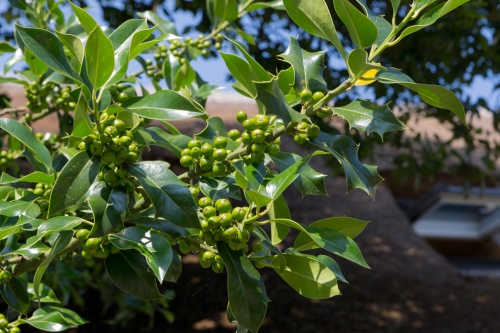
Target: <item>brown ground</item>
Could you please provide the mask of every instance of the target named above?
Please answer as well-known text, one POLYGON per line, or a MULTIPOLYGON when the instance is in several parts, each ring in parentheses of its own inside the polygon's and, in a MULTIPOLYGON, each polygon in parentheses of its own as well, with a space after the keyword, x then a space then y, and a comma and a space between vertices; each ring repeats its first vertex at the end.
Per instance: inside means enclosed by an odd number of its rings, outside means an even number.
MULTIPOLYGON (((286 193, 293 218, 297 221, 309 223, 329 216, 349 216, 371 221, 365 232, 356 239, 372 270, 363 269, 344 260, 338 260, 343 272, 350 283, 340 285, 342 296, 326 300, 316 301, 305 299, 284 283, 271 269, 261 270, 265 280, 268 294, 272 301, 269 305, 267 317, 260 332, 273 333, 295 332, 302 333, 334 332, 365 333, 371 332, 434 333, 491 333, 500 332, 500 280, 462 277, 438 254, 413 232, 405 215, 397 206, 391 193, 386 186, 379 187, 376 202, 361 191, 354 191, 345 196, 345 183, 343 179, 329 177, 327 183, 330 197, 307 197, 301 201, 299 191, 292 189, 286 193)), ((225 274, 215 274, 201 268, 193 257, 187 256, 180 282, 171 286, 177 294, 170 306, 176 317, 174 325, 145 330, 142 322, 133 323, 126 330, 103 327, 98 318, 86 317, 94 323, 80 328, 80 332, 186 332, 234 332, 234 327, 225 320, 226 299, 225 274)), ((208 112, 226 115, 233 114, 235 108, 253 108, 248 104, 235 104, 227 108, 211 105, 208 112)), ((326 169, 322 162, 316 162, 322 170, 326 169)), ((188 123, 180 127, 192 127, 188 123)))

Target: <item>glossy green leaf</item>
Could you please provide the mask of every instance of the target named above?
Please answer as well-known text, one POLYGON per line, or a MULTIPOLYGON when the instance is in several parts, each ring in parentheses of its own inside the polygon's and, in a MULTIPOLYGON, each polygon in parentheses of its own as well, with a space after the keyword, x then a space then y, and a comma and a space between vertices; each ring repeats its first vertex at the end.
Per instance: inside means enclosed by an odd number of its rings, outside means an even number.
POLYGON ((286 125, 293 121, 300 123, 304 117, 303 115, 291 108, 285 96, 280 89, 279 83, 276 77, 268 82, 263 82, 255 83, 257 90, 257 96, 256 100, 264 105, 267 114, 275 114, 282 119, 285 125, 286 125))
POLYGON ((84 97, 80 96, 77 103, 76 107, 74 111, 74 119, 72 136, 82 138, 93 133, 93 126, 88 113, 87 108, 87 103, 84 97))
POLYGON ((199 183, 200 189, 204 195, 211 198, 213 202, 221 198, 230 198, 238 200, 241 200, 240 188, 233 177, 228 176, 220 179, 216 179, 207 177, 201 177, 199 183))
POLYGON ((39 297, 36 296, 33 285, 32 283, 28 283, 28 287, 27 290, 30 297, 30 300, 42 303, 55 303, 59 304, 61 303, 52 289, 48 286, 44 284, 40 284, 39 287, 38 293, 39 297))
POLYGON ((243 44, 235 40, 230 39, 226 37, 226 39, 230 41, 242 54, 245 58, 249 65, 251 70, 252 80, 257 81, 269 81, 272 77, 256 60, 251 57, 246 48, 243 44))
POLYGON ((38 171, 29 174, 25 176, 18 178, 11 176, 5 172, 1 174, 0 181, 0 185, 1 185, 24 182, 39 183, 50 185, 54 180, 54 175, 49 175, 45 173, 38 171))
POLYGON ((172 261, 168 269, 164 279, 165 281, 175 283, 177 282, 180 276, 182 271, 182 267, 181 256, 178 254, 174 252, 172 257, 172 261))
POLYGON ((152 119, 169 121, 186 119, 195 117, 206 116, 206 113, 197 106, 177 92, 167 90, 163 90, 144 97, 131 98, 121 106, 133 113, 145 118, 152 119))
POLYGON ((6 41, 0 41, 0 53, 12 53, 16 51, 16 47, 12 46, 11 44, 6 41))
POLYGON ((374 63, 368 63, 368 55, 366 51, 361 49, 354 49, 349 55, 347 65, 348 63, 348 68, 352 78, 355 80, 359 79, 367 71, 371 69, 386 69, 381 66, 374 63))
MULTIPOLYGON (((377 29, 377 37, 374 44, 377 45, 381 45, 390 34, 392 31, 392 24, 387 21, 384 17, 384 15, 379 15, 375 13, 371 10, 369 6, 366 2, 366 0, 355 0, 360 4, 361 4, 367 17, 374 23, 377 29)), ((395 0, 391 0, 391 2, 393 1, 395 0)))
POLYGON ((264 283, 260 275, 248 258, 244 255, 242 251, 232 251, 225 243, 219 242, 217 248, 227 270, 227 279, 228 299, 231 309, 232 314, 236 321, 253 332, 257 332, 262 324, 267 310, 267 303, 269 299, 267 295, 264 283))
POLYGON ((45 306, 35 310, 30 318, 26 319, 19 319, 20 323, 28 324, 40 330, 50 332, 59 332, 67 330, 86 323, 83 319, 74 312, 68 309, 52 306, 45 306))
POLYGON ((105 264, 106 270, 111 279, 119 289, 131 295, 147 300, 154 300, 162 298, 162 294, 158 290, 156 283, 155 275, 150 270, 143 255, 134 250, 124 250, 116 254, 112 254, 105 259, 105 264))
POLYGON ((158 29, 159 30, 164 34, 171 34, 176 35, 178 34, 176 30, 173 22, 167 21, 163 19, 154 12, 152 11, 144 11, 146 12, 142 12, 138 13, 139 17, 144 18, 156 25, 158 29))
POLYGON ((64 209, 74 209, 83 202, 86 193, 96 178, 100 168, 100 164, 99 159, 95 157, 91 158, 86 151, 82 151, 69 160, 58 176, 51 192, 51 196, 49 200, 49 216, 64 209))
MULTIPOLYGON (((368 223, 364 221, 348 217, 331 217, 311 223, 310 226, 334 230, 339 232, 352 239, 354 238, 362 232, 368 223)), ((312 249, 317 247, 312 240, 307 234, 302 232, 297 237, 295 240, 294 247, 303 250, 307 250, 312 249)))
POLYGON ((160 283, 162 282, 172 261, 173 252, 169 243, 164 236, 159 233, 142 227, 135 226, 126 228, 119 233, 109 235, 109 239, 113 245, 122 250, 135 250, 140 252, 145 257, 146 261, 160 283))
POLYGON ((189 61, 180 62, 177 58, 170 53, 166 59, 163 64, 163 71, 164 77, 168 85, 171 90, 178 91, 182 89, 190 86, 196 79, 197 74, 195 70, 191 66, 189 61))
MULTIPOLYGON (((16 249, 8 252, 10 253, 8 254, 15 254, 23 256, 28 259, 35 259, 39 257, 51 248, 42 243, 44 242, 38 241, 32 242, 31 240, 33 237, 27 239, 25 244, 22 245, 16 249)), ((2 254, 4 254, 3 251, 2 254)))
MULTIPOLYGON (((271 208, 269 212, 269 217, 271 220, 280 218, 287 219, 291 219, 291 215, 286 201, 283 196, 279 196, 276 200, 273 201, 271 208)), ((273 245, 279 244, 287 237, 290 227, 287 225, 276 223, 271 223, 271 241, 273 245)))
POLYGON ((36 218, 40 212, 38 207, 35 202, 36 198, 37 197, 33 195, 28 195, 30 196, 25 196, 16 200, 12 201, 0 201, 0 216, 14 217, 15 216, 21 216, 25 215, 34 218, 36 218))
MULTIPOLYGON (((300 190, 302 196, 309 195, 327 195, 324 178, 327 176, 316 171, 308 165, 304 165, 300 170, 298 178, 294 180, 293 184, 300 190)), ((271 159, 280 172, 302 159, 302 156, 296 154, 284 152, 279 152, 278 154, 271 156, 271 159)))
POLYGON ((50 264, 60 252, 66 249, 70 243, 73 237, 73 230, 66 230, 61 232, 60 232, 55 241, 54 244, 49 253, 36 270, 35 274, 33 278, 33 288, 36 296, 38 297, 40 296, 39 292, 40 288, 41 280, 45 272, 50 264))
POLYGON ((330 252, 340 256, 361 266, 367 268, 369 267, 365 261, 356 243, 350 238, 335 230, 305 225, 301 224, 289 219, 275 219, 270 222, 274 222, 284 224, 303 232, 316 244, 320 247, 330 252))
POLYGON ((242 92, 246 96, 252 98, 256 97, 257 93, 255 85, 252 80, 252 72, 249 64, 243 59, 235 55, 223 52, 219 52, 226 65, 227 68, 237 81, 238 84, 236 85, 235 89, 239 88, 238 91, 242 92))
POLYGON ((209 17, 215 27, 219 26, 222 23, 227 21, 228 22, 234 21, 238 16, 238 4, 237 0, 207 0, 207 12, 209 15, 209 17))
POLYGON ((44 169, 39 171, 49 172, 52 160, 49 152, 45 146, 37 140, 36 136, 27 127, 16 121, 11 119, 5 118, 0 118, 0 128, 6 132, 10 135, 18 140, 23 144, 43 163, 44 169))
POLYGON ((284 3, 283 5, 283 0, 270 0, 272 1, 264 2, 257 2, 253 3, 247 8, 247 12, 249 12, 260 9, 271 8, 275 10, 285 10, 284 3))
POLYGON ((182 156, 181 155, 181 151, 188 146, 187 144, 192 138, 181 134, 175 135, 165 132, 163 129, 155 127, 149 127, 144 130, 149 136, 152 141, 148 142, 151 145, 163 147, 178 157, 182 156))
POLYGON ((154 206, 145 210, 135 213, 127 215, 127 221, 143 227, 149 228, 160 231, 164 233, 168 234, 174 238, 182 237, 186 236, 190 234, 188 230, 198 230, 196 229, 191 229, 187 228, 179 227, 169 222, 162 218, 156 218, 155 213, 154 206))
POLYGON ((302 170, 309 162, 313 155, 309 155, 291 165, 277 175, 268 182, 262 192, 264 194, 271 199, 276 200, 284 191, 289 186, 298 178, 302 170))
POLYGON ((56 34, 59 39, 64 45, 78 61, 80 65, 80 67, 84 60, 85 50, 82 42, 81 39, 73 35, 60 32, 56 31, 56 34))
POLYGON ((335 10, 346 27, 352 40, 357 46, 359 48, 363 49, 372 45, 376 41, 378 32, 375 24, 355 7, 349 0, 333 0, 334 4, 335 10))
POLYGON ((41 76, 45 74, 48 68, 48 66, 32 53, 27 49, 24 50, 25 55, 25 59, 26 63, 31 71, 35 76, 41 76))
POLYGON ((326 266, 313 258, 304 256, 300 256, 292 254, 283 254, 286 260, 286 266, 284 270, 280 272, 277 258, 274 259, 271 265, 275 270, 277 274, 302 296, 313 299, 326 299, 340 294, 335 274, 326 266))
POLYGON ((296 24, 307 32, 313 35, 327 40, 331 42, 345 60, 347 58, 347 54, 340 40, 336 30, 326 2, 323 0, 284 0, 283 2, 286 10, 290 17, 296 24))
POLYGON ((98 25, 97 23, 89 13, 83 9, 78 7, 75 5, 70 1, 70 4, 77 18, 81 25, 84 29, 88 36, 98 25))
POLYGON ((406 75, 394 69, 389 69, 386 71, 381 71, 377 73, 376 78, 379 82, 387 84, 399 84, 418 93, 421 99, 425 102, 436 107, 449 110, 455 114, 464 124, 466 123, 464 106, 455 94, 449 90, 441 86, 436 85, 415 83, 406 75))
POLYGON ((330 152, 340 163, 345 173, 347 185, 347 191, 357 188, 362 189, 374 198, 376 189, 379 183, 383 180, 377 172, 377 167, 365 164, 360 161, 358 157, 358 147, 354 141, 349 137, 341 135, 331 135, 322 133, 319 137, 311 141, 315 145, 326 151, 330 152))
POLYGON ((302 256, 313 257, 315 261, 316 260, 324 265, 334 273, 338 281, 341 281, 345 283, 349 283, 348 282, 343 275, 337 262, 332 258, 328 256, 324 255, 320 255, 314 256, 307 254, 301 254, 302 256))
POLYGON ((435 23, 438 19, 447 14, 458 7, 470 1, 471 0, 449 0, 432 8, 421 16, 414 25, 412 25, 403 30, 403 31, 397 40, 399 40, 409 35, 422 29, 435 23))
POLYGON ((169 166, 164 162, 143 162, 134 164, 130 168, 131 174, 135 176, 144 189, 155 208, 157 217, 161 217, 167 221, 181 227, 186 227, 199 228, 199 223, 197 215, 198 208, 189 190, 184 182, 180 181, 174 173, 166 167, 169 166))
POLYGON ((131 60, 130 56, 130 51, 142 42, 152 34, 155 28, 149 29, 146 20, 136 19, 132 19, 124 22, 114 31, 109 36, 109 40, 111 41, 114 52, 114 63, 112 73, 104 86, 108 87, 120 81, 125 75, 127 71, 129 62, 131 60))
POLYGON ((94 89, 97 89, 105 85, 105 84, 110 77, 113 71, 114 59, 114 52, 113 45, 109 39, 99 27, 96 27, 89 35, 85 48, 85 56, 87 75, 94 89))
MULTIPOLYGON (((271 240, 266 232, 262 227, 256 226, 252 234, 254 236, 264 244, 264 249, 260 252, 252 254, 257 257, 263 256, 267 256, 269 254, 268 251, 269 250, 275 253, 277 256, 280 271, 283 271, 285 269, 286 261, 285 257, 281 255, 282 253, 279 247, 275 246, 271 241, 271 240)), ((266 259, 265 262, 270 263, 270 259, 266 259)), ((285 225, 280 225, 283 226, 285 225)))
POLYGON ((295 82, 296 88, 300 91, 307 89, 314 92, 319 91, 323 92, 327 90, 327 86, 323 76, 324 64, 324 58, 326 51, 322 51, 311 53, 301 49, 297 38, 290 38, 290 43, 286 51, 279 55, 294 68, 295 75, 295 82))
POLYGON ((84 219, 74 216, 56 216, 44 221, 38 229, 37 235, 47 235, 48 233, 59 232, 66 230, 70 230, 78 226, 85 221, 84 219))
POLYGON ((23 314, 27 314, 30 303, 29 295, 26 286, 16 277, 12 277, 9 282, 4 282, 0 284, 0 293, 4 301, 14 310, 18 312, 23 314))
POLYGON ((94 221, 94 225, 91 232, 94 237, 99 237, 113 232, 117 227, 122 226, 128 209, 128 196, 124 189, 108 187, 105 182, 99 182, 92 185, 87 194, 87 200, 92 210, 94 221))
POLYGON ((389 104, 379 105, 375 104, 368 100, 357 99, 349 104, 344 106, 333 108, 333 112, 347 120, 351 128, 355 128, 360 131, 375 132, 383 139, 383 134, 389 131, 402 130, 406 128, 394 115, 388 105, 389 104))
POLYGON ((31 52, 50 68, 57 72, 81 82, 82 80, 80 76, 75 71, 71 66, 64 52, 63 44, 59 40, 54 34, 46 30, 35 28, 29 28, 16 25, 16 29, 26 48, 31 52))

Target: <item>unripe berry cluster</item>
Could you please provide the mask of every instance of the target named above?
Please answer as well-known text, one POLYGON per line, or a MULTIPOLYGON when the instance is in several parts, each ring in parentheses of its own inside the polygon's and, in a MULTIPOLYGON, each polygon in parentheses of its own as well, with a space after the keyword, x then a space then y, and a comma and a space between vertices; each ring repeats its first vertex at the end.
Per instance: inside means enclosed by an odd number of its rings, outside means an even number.
POLYGON ((101 162, 104 166, 98 176, 100 181, 105 181, 110 187, 124 186, 128 189, 135 188, 131 182, 131 177, 127 169, 128 165, 137 162, 140 156, 140 147, 133 139, 133 133, 125 128, 125 123, 114 115, 110 115, 106 112, 102 112, 100 116, 99 124, 96 125, 104 129, 100 135, 97 130, 92 134, 84 137, 78 148, 81 150, 86 150, 95 156, 100 156, 101 162))
POLYGON ((10 271, 6 270, 0 270, 0 283, 8 283, 12 278, 12 273, 10 271))
POLYGON ((273 129, 275 124, 271 122, 269 116, 261 114, 258 114, 249 119, 245 111, 239 111, 236 116, 237 121, 242 124, 244 131, 240 136, 239 130, 231 130, 228 134, 232 139, 245 145, 250 148, 250 153, 243 158, 246 163, 259 163, 263 161, 266 153, 273 155, 277 154, 280 150, 280 138, 273 138, 273 129))
POLYGON ((116 103, 117 104, 123 103, 132 98, 137 96, 137 94, 133 85, 122 82, 123 83, 118 83, 118 84, 109 88, 109 92, 110 92, 113 99, 116 103))
POLYGON ((188 167, 192 170, 197 167, 206 172, 212 172, 214 176, 222 176, 230 171, 230 165, 226 160, 227 156, 233 151, 227 149, 227 137, 219 136, 214 139, 213 145, 207 143, 203 143, 198 140, 194 139, 188 142, 188 147, 182 150, 181 153, 180 164, 185 167, 188 167))
POLYGON ((210 49, 212 46, 212 40, 214 46, 218 51, 221 47, 221 43, 223 37, 220 33, 211 40, 207 40, 204 35, 200 34, 197 38, 187 37, 184 39, 178 39, 170 41, 170 45, 168 47, 165 45, 159 45, 153 56, 155 61, 155 66, 149 58, 145 63, 147 68, 146 74, 156 82, 160 81, 162 78, 162 72, 163 64, 170 53, 182 64, 186 62, 188 58, 192 58, 196 57, 196 53, 206 58, 210 55, 210 49), (193 48, 199 51, 190 52, 193 48))
POLYGON ((4 151, 0 151, 0 172, 4 172, 4 171, 12 169, 17 167, 16 166, 15 159, 16 157, 14 152, 10 150, 7 151, 3 150, 4 151))
POLYGON ((320 134, 320 128, 315 124, 313 124, 303 121, 302 122, 298 124, 293 128, 290 131, 294 138, 294 141, 298 144, 302 144, 308 140, 308 139, 312 139, 317 138, 320 134))
POLYGON ((99 237, 93 237, 89 238, 90 231, 87 229, 79 229, 76 233, 76 238, 83 242, 81 253, 82 258, 86 259, 97 258, 104 259, 108 257, 110 253, 114 254, 119 252, 119 249, 110 243, 107 236, 99 237))
MULTIPOLYGON (((75 102, 70 93, 71 89, 67 87, 62 88, 58 85, 52 82, 42 85, 32 82, 34 83, 29 84, 25 92, 27 99, 26 107, 34 114, 47 111, 50 109, 55 110, 62 110, 66 112, 74 110, 76 106, 75 102)), ((25 117, 26 121, 31 121, 31 114, 28 113, 25 117)))
POLYGON ((12 324, 9 324, 8 320, 6 319, 5 315, 1 314, 0 315, 0 333, 19 333, 22 331, 16 326, 12 326, 12 324))

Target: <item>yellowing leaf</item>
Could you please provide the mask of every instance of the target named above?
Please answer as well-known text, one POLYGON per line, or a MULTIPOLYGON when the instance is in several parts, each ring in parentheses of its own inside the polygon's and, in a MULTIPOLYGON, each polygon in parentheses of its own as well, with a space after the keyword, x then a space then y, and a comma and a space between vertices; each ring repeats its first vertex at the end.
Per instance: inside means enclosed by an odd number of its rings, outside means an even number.
POLYGON ((376 74, 381 70, 379 69, 369 69, 353 84, 356 86, 361 86, 370 84, 375 81, 374 76, 375 78, 376 74))

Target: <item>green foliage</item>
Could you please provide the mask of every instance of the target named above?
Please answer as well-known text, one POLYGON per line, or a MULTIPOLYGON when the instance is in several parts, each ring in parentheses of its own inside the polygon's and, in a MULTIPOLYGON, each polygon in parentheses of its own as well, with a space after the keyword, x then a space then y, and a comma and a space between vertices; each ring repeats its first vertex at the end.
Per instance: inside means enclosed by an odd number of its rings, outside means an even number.
MULTIPOLYGON (((341 116, 360 132, 376 132, 382 139, 387 132, 405 129, 386 104, 357 99, 346 105, 330 105, 356 86, 374 83, 401 85, 414 91, 428 104, 448 110, 465 122, 465 110, 455 95, 443 87, 417 83, 403 73, 375 61, 387 48, 392 47, 412 30, 428 24, 464 2, 449 1, 423 12, 432 2, 417 2, 400 23, 389 23, 360 0, 359 7, 346 0, 334 0, 334 7, 356 47, 347 52, 324 0, 291 0, 266 2, 226 0, 207 0, 206 7, 213 29, 195 39, 178 37, 173 25, 151 10, 137 14, 143 19, 129 19, 111 32, 103 30, 86 10, 70 4, 75 15, 66 21, 55 3, 49 10, 43 1, 22 4, 33 27, 16 26, 16 47, 0 42, 0 53, 15 53, 7 67, 24 60, 30 68, 20 73, 23 79, 1 81, 20 83, 27 88, 28 113, 16 119, 3 118, 0 122, 8 148, 1 154, 0 239, 2 246, 0 293, 9 307, 20 315, 10 326, 27 324, 44 331, 61 331, 86 323, 60 300, 50 286, 51 266, 82 262, 104 264, 109 280, 125 293, 149 301, 167 302, 163 283, 182 279, 179 254, 197 253, 200 265, 216 273, 227 272, 228 315, 240 331, 258 332, 264 320, 269 300, 259 269, 270 268, 301 295, 317 300, 340 295, 338 281, 347 282, 332 254, 369 268, 353 238, 363 231, 367 222, 345 217, 327 218, 308 225, 293 220, 283 194, 293 184, 304 195, 327 195, 323 175, 310 165, 312 157, 330 154, 337 159, 346 176, 347 190, 360 188, 373 197, 381 179, 374 166, 362 163, 358 155, 359 147, 351 137, 321 131, 321 122, 333 115, 341 116), (238 34, 251 43, 254 38, 237 27, 237 21, 248 13, 263 9, 284 10, 303 30, 324 40, 324 44, 337 50, 349 71, 347 79, 336 87, 325 79, 325 50, 311 52, 302 48, 298 39, 291 38, 288 48, 278 57, 290 66, 276 73, 267 72, 242 42, 227 37, 225 42, 242 56, 220 51, 224 33, 238 34), (214 87, 202 80, 191 65, 191 61, 219 53, 236 80, 233 88, 256 101, 260 113, 250 118, 242 109, 235 117, 244 130, 227 129, 221 118, 208 116, 203 106, 214 87), (185 172, 176 174, 167 162, 141 160, 143 150, 155 145, 172 153, 185 172), (58 114, 60 133, 46 135, 32 134, 31 123, 52 113, 58 114), (205 122, 207 127, 192 137, 182 134, 169 122, 197 118, 205 122), (281 150, 281 136, 291 136, 296 144, 320 148, 305 156, 281 150), (24 157, 33 167, 26 175, 11 167, 11 162, 24 157), (291 228, 300 232, 291 246, 282 252, 291 228), (128 73, 129 62, 136 58, 143 68, 135 73, 128 73), (45 23, 45 15, 57 21, 55 34, 45 23), (31 309, 35 302, 61 304, 31 309), (154 93, 144 88, 143 80, 150 80, 154 93), (328 254, 308 254, 312 249, 320 249, 328 254), (149 120, 156 120, 160 125, 148 126, 149 120), (421 15, 416 26, 408 23, 421 15)), ((171 315, 164 306, 159 309, 166 317, 171 315)), ((101 292, 110 292, 103 282, 101 292)), ((395 9, 399 1, 390 1, 395 9)))

